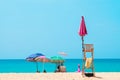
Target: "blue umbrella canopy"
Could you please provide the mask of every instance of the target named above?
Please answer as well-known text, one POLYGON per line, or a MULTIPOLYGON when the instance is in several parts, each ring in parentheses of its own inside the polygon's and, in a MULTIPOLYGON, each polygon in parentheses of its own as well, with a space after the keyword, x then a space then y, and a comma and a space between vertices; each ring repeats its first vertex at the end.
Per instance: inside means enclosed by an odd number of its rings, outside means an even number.
POLYGON ((37 53, 33 54, 27 57, 26 59, 33 59, 40 56, 45 56, 41 53, 37 53))

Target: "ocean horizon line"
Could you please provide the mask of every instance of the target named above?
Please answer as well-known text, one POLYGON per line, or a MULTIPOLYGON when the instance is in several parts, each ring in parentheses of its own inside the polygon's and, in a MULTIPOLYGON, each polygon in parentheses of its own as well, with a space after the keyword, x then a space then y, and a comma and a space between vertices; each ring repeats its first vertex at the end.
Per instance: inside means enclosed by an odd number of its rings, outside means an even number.
MULTIPOLYGON (((120 58, 94 58, 94 60, 105 60, 103 59, 107 60, 111 60, 109 59, 116 60, 120 59, 120 58)), ((7 58, 9 59, 5 58, 7 59, 0 59, 1 60, 27 60, 23 58, 14 59, 16 58, 7 58)), ((74 59, 72 60, 77 59, 75 60, 79 59, 83 59, 81 58, 63 58, 66 60, 72 59, 70 60, 74 59)))

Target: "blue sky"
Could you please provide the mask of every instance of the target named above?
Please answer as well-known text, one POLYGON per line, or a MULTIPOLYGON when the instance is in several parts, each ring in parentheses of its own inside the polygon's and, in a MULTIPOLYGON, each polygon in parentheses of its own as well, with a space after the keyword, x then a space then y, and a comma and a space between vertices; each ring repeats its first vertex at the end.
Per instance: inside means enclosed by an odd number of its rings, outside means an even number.
POLYGON ((118 0, 0 0, 0 59, 23 59, 27 57, 28 55, 39 52, 44 54, 49 57, 59 54, 57 53, 62 51, 68 54, 69 55, 64 58, 82 58, 81 38, 78 34, 78 30, 80 25, 81 20, 81 16, 84 16, 88 33, 88 35, 83 39, 85 39, 85 43, 90 43, 94 44, 94 57, 97 58, 120 58, 120 35, 119 37, 120 31, 120 1, 118 0))

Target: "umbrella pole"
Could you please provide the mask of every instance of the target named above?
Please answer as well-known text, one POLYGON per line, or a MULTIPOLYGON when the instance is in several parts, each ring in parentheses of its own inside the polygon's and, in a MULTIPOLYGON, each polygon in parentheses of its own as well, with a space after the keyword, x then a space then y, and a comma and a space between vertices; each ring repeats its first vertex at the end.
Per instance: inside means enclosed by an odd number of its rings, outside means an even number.
POLYGON ((38 70, 38 62, 36 62, 36 66, 37 70, 36 72, 40 72, 38 70))
POLYGON ((82 51, 83 55, 82 64, 82 75, 84 75, 84 64, 85 66, 84 61, 85 58, 84 53, 84 37, 82 35, 81 39, 82 37, 82 51))
POLYGON ((43 63, 43 73, 44 71, 44 61, 43 63))
POLYGON ((81 39, 82 37, 82 52, 84 52, 84 37, 82 35, 81 39))
POLYGON ((58 66, 58 63, 56 63, 56 70, 58 66))

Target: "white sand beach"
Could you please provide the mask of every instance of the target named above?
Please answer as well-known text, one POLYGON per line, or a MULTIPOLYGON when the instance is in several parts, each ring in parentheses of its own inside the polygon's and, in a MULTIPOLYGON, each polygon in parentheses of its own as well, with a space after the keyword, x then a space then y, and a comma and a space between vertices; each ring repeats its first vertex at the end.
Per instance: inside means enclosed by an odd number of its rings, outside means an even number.
POLYGON ((120 72, 98 72, 100 73, 96 73, 96 77, 82 77, 81 73, 0 73, 0 80, 120 80, 120 72))

